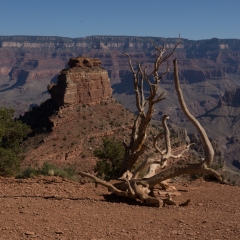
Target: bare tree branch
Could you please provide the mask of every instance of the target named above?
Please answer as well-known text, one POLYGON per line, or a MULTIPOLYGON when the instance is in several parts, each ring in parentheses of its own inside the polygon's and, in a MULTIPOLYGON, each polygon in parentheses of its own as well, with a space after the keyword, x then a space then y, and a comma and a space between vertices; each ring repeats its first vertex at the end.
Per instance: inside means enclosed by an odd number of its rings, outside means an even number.
POLYGON ((159 173, 152 177, 141 181, 145 181, 143 182, 150 185, 149 186, 150 188, 155 186, 155 185, 160 183, 165 180, 171 178, 185 174, 197 174, 195 173, 202 174, 200 173, 205 174, 213 175, 220 181, 222 181, 222 178, 218 172, 210 168, 209 168, 202 166, 202 163, 198 163, 196 164, 176 165, 159 173))
MULTIPOLYGON (((201 137, 206 154, 205 158, 202 162, 194 164, 175 165, 155 175, 155 171, 157 167, 166 168, 168 158, 177 158, 182 157, 183 153, 189 149, 190 145, 188 145, 179 155, 173 155, 172 152, 170 134, 167 124, 168 115, 164 113, 162 120, 163 132, 158 134, 154 139, 153 146, 159 153, 155 156, 150 156, 137 168, 133 174, 129 170, 120 178, 118 178, 124 182, 113 184, 103 181, 88 173, 80 172, 80 175, 88 177, 94 180, 96 184, 99 184, 107 188, 115 194, 119 196, 127 197, 140 200, 142 202, 153 205, 162 206, 165 204, 177 204, 172 200, 170 195, 165 199, 160 199, 156 197, 148 196, 152 188, 157 184, 164 185, 163 181, 178 176, 185 174, 190 174, 201 173, 214 175, 218 180, 222 181, 222 178, 218 172, 210 168, 214 155, 213 148, 203 127, 189 111, 183 97, 179 82, 177 60, 174 60, 174 80, 179 102, 184 113, 198 131, 201 137), (165 144, 165 150, 161 151, 157 146, 157 140, 162 136, 164 136, 165 144), (150 168, 149 172, 144 179, 137 179, 139 175, 146 167, 150 168)), ((125 158, 123 164, 123 170, 127 169, 131 170, 133 165, 143 153, 146 147, 144 143, 146 136, 148 124, 151 119, 153 111, 153 107, 157 99, 162 99, 162 94, 157 95, 157 86, 159 79, 158 73, 159 65, 163 59, 169 58, 174 51, 165 58, 161 55, 164 50, 164 47, 158 48, 156 44, 153 44, 158 53, 155 62, 155 69, 152 75, 156 81, 152 85, 148 76, 146 76, 145 69, 138 62, 138 69, 137 73, 134 71, 131 60, 128 54, 129 62, 130 68, 134 76, 134 83, 137 103, 139 110, 139 114, 134 122, 129 147, 124 139, 123 143, 125 147, 125 158), (146 80, 152 90, 149 97, 145 99, 143 88, 143 80, 146 80), (147 101, 148 108, 144 110, 147 101)), ((180 205, 181 206, 187 205, 190 201, 189 199, 180 205)), ((174 49, 177 47, 178 43, 174 49)))
POLYGON ((95 181, 95 183, 99 184, 107 188, 112 192, 113 192, 119 196, 123 196, 127 197, 128 196, 127 192, 123 191, 120 190, 115 187, 111 184, 98 178, 91 174, 80 171, 79 173, 81 176, 88 177, 95 181))
POLYGON ((176 156, 172 154, 171 144, 170 133, 169 129, 167 125, 167 119, 169 119, 169 116, 165 113, 162 118, 162 125, 164 130, 163 132, 158 134, 155 138, 153 142, 153 144, 154 148, 161 154, 154 157, 151 157, 143 162, 140 166, 141 166, 141 171, 145 168, 149 166, 147 173, 144 177, 145 178, 149 178, 155 175, 157 169, 161 168, 162 169, 166 167, 168 163, 167 161, 170 157, 175 159, 179 158, 183 156, 182 154, 190 148, 188 147, 179 154, 177 155, 176 156), (165 150, 161 151, 157 146, 156 144, 157 140, 160 136, 164 136, 165 144, 165 150))
POLYGON ((214 151, 211 143, 207 135, 205 130, 197 120, 189 111, 183 97, 182 91, 180 87, 180 84, 178 74, 178 68, 177 59, 175 59, 174 61, 173 59, 174 69, 174 77, 175 87, 180 105, 182 110, 191 123, 194 125, 200 135, 202 143, 206 152, 204 163, 208 168, 212 164, 214 156, 214 151))
POLYGON ((181 153, 180 153, 177 155, 171 155, 171 157, 177 159, 175 158, 179 158, 182 157, 185 152, 188 151, 191 145, 194 145, 194 143, 192 144, 188 144, 185 149, 182 150, 181 153))
MULTIPOLYGON (((174 65, 174 76, 175 86, 177 93, 179 102, 181 107, 183 111, 186 116, 197 129, 201 137, 206 154, 205 159, 201 162, 196 164, 178 165, 171 167, 171 168, 161 172, 158 174, 144 181, 151 187, 169 178, 172 178, 183 174, 204 173, 210 174, 215 176, 219 181, 223 181, 221 175, 216 171, 210 168, 209 168, 212 163, 214 156, 214 151, 210 141, 209 140, 205 130, 193 115, 189 111, 185 102, 183 96, 180 86, 178 75, 178 70, 177 61, 176 59, 173 61, 174 65)), ((171 154, 170 155, 170 151, 168 139, 165 140, 167 149, 165 157, 178 157, 171 154)))
POLYGON ((158 152, 161 154, 161 157, 165 152, 166 154, 166 150, 161 151, 158 147, 157 144, 157 140, 164 135, 164 132, 159 133, 154 139, 153 142, 153 146, 157 151, 158 152))

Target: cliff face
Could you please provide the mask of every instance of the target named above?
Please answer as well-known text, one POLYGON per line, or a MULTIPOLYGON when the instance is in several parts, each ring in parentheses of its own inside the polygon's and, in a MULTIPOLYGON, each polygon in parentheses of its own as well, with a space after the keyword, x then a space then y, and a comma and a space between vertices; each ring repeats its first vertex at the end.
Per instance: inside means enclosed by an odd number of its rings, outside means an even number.
MULTIPOLYGON (((129 68, 128 60, 123 52, 129 53, 134 64, 137 60, 146 65, 150 70, 155 58, 155 51, 148 37, 108 36, 95 36, 75 39, 58 37, 0 36, 0 106, 10 106, 16 109, 17 115, 43 102, 47 107, 51 101, 44 102, 51 97, 45 87, 51 83, 49 87, 52 98, 56 100, 58 104, 53 109, 63 106, 75 105, 76 103, 95 104, 111 95, 108 76, 110 77, 113 90, 113 97, 131 110, 135 112, 135 101, 133 89, 132 74, 129 68), (61 69, 65 69, 69 60, 76 56, 82 56, 100 59, 107 72, 99 66, 99 62, 84 64, 78 60, 69 62, 69 68, 60 72, 61 69), (81 84, 78 79, 82 79, 81 84)), ((240 40, 234 39, 214 39, 194 41, 183 39, 177 49, 174 57, 178 58, 179 68, 179 75, 185 100, 190 110, 205 127, 209 136, 218 140, 218 144, 221 149, 226 149, 225 159, 231 162, 230 156, 237 156, 236 152, 240 152, 237 143, 233 143, 228 139, 239 138, 240 120, 239 96, 240 80, 240 40)), ((159 90, 165 93, 166 99, 156 106, 154 118, 160 120, 163 112, 167 111, 170 116, 170 121, 182 127, 187 128, 189 134, 196 131, 184 116, 179 107, 173 84, 172 66, 170 71, 160 84, 159 90)), ((171 38, 149 38, 158 44, 164 44, 168 47, 173 47, 179 39, 171 38)), ((48 116, 54 113, 49 111, 48 116)), ((160 71, 165 71, 164 67, 160 71)))
MULTIPOLYGON (((57 84, 56 91, 61 92, 61 84, 67 84, 66 94, 62 93, 62 99, 58 104, 72 104, 76 102, 95 102, 109 94, 108 87, 104 86, 105 92, 98 92, 98 86, 105 84, 105 80, 94 83, 95 79, 107 79, 107 74, 102 71, 88 71, 88 75, 92 80, 81 85, 75 82, 80 74, 84 80, 84 75, 72 66, 67 70, 62 71, 58 79, 59 71, 67 66, 69 59, 75 56, 84 56, 100 59, 110 78, 113 91, 113 97, 121 102, 131 110, 135 111, 135 100, 133 96, 133 90, 132 75, 129 69, 128 59, 124 56, 123 52, 129 53, 133 62, 138 61, 146 65, 150 69, 155 57, 155 51, 148 37, 106 36, 96 36, 81 38, 41 37, 11 36, 7 37, 1 36, 0 41, 0 105, 15 107, 19 114, 51 97, 45 87, 50 83, 57 84), (73 90, 76 83, 79 90, 73 90), (88 89, 85 93, 81 92, 83 88, 88 89)), ((219 134, 225 137, 229 130, 233 119, 237 122, 236 108, 234 118, 225 119, 221 116, 232 112, 228 105, 219 109, 219 100, 226 91, 240 87, 240 40, 234 39, 214 39, 194 41, 183 38, 174 57, 178 57, 180 79, 185 99, 192 113, 203 120, 213 137, 219 134), (215 120, 215 126, 211 125, 215 120)), ((161 102, 156 108, 155 119, 161 119, 162 112, 166 111, 170 114, 172 122, 185 126, 187 122, 179 107, 173 85, 173 74, 171 70, 160 84, 160 90, 165 93, 166 100, 161 102)), ((156 38, 149 38, 158 44, 164 44, 168 47, 173 47, 178 40, 173 38, 156 38)), ((166 70, 162 67, 161 71, 166 70)), ((52 93, 53 98, 55 93, 52 93)))
MULTIPOLYGON (((51 73, 55 74, 66 65, 68 60, 74 56, 86 54, 89 57, 96 57, 101 59, 104 67, 108 70, 112 83, 117 83, 121 82, 120 71, 129 70, 126 58, 122 53, 129 52, 134 60, 151 63, 154 59, 154 49, 148 37, 139 37, 97 36, 73 39, 57 37, 25 37, 21 36, 5 37, 0 37, 0 69, 1 77, 11 75, 11 71, 15 71, 15 77, 19 76, 18 74, 21 70, 30 71, 35 71, 33 76, 44 76, 43 72, 50 77, 48 70, 51 69, 51 73)), ((190 83, 207 81, 205 79, 214 80, 221 78, 227 78, 227 74, 239 74, 240 40, 225 40, 215 39, 194 41, 183 39, 177 50, 177 56, 182 67, 182 76, 188 83, 190 78, 190 83)), ((168 47, 172 47, 179 39, 167 38, 150 38, 158 44, 164 44, 168 47)), ((31 77, 27 81, 31 82, 31 77)))
POLYGON ((69 67, 68 69, 63 69, 58 77, 58 81, 56 85, 52 84, 48 85, 48 90, 51 94, 51 98, 55 100, 59 106, 65 106, 79 104, 95 104, 99 103, 104 100, 108 99, 112 95, 112 90, 110 84, 110 80, 108 77, 108 72, 104 69, 100 67, 101 61, 97 59, 93 59, 84 57, 70 59, 68 63, 69 67))

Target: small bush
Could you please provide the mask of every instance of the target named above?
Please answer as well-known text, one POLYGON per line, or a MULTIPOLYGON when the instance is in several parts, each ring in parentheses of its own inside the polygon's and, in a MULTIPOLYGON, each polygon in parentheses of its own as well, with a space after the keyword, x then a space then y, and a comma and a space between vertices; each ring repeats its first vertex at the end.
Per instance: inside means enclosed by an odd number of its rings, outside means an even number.
POLYGON ((20 178, 23 179, 27 178, 31 178, 35 176, 41 175, 48 176, 58 176, 63 178, 67 178, 71 180, 76 181, 76 173, 73 167, 59 168, 53 164, 46 162, 45 162, 41 168, 35 169, 36 168, 29 167, 25 169, 20 173, 16 175, 16 178, 20 178))
POLYGON ((20 164, 24 157, 23 152, 21 147, 21 143, 26 136, 31 132, 30 128, 25 124, 18 120, 14 120, 14 109, 8 108, 0 107, 0 176, 11 176, 15 174, 19 170, 20 164))
POLYGON ((3 176, 10 176, 14 175, 14 173, 18 171, 20 167, 20 161, 24 158, 22 157, 21 157, 10 149, 5 149, 0 147, 0 175, 3 176))
POLYGON ((191 174, 190 177, 191 180, 195 180, 198 179, 203 176, 203 174, 199 174, 197 173, 195 174, 191 174))
POLYGON ((39 174, 37 169, 31 167, 27 167, 27 168, 22 171, 22 172, 17 174, 16 177, 17 178, 24 179, 28 178, 32 178, 39 174))
POLYGON ((99 148, 94 151, 94 155, 100 159, 96 164, 94 171, 97 172, 97 177, 101 178, 105 180, 109 180, 112 179, 117 178, 119 173, 123 158, 124 158, 124 147, 123 147, 121 142, 120 141, 116 141, 107 138, 103 139, 103 147, 99 148))
POLYGON ((56 166, 47 162, 45 162, 42 167, 40 171, 41 175, 52 176, 58 176, 63 178, 67 178, 73 180, 74 180, 76 173, 75 175, 75 170, 71 167, 63 168, 59 168, 56 166))
POLYGON ((223 165, 220 163, 216 163, 216 162, 212 164, 211 168, 215 170, 222 169, 223 165))

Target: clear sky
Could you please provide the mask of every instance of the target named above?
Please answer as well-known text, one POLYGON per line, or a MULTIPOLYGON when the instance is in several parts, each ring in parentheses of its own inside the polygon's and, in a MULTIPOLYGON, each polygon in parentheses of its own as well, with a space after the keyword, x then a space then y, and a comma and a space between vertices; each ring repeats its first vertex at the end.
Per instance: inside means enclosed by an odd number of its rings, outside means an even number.
POLYGON ((230 38, 235 38, 240 39, 240 0, 0 0, 0 36, 19 35, 58 36, 75 38, 96 35, 117 35, 140 36, 173 37, 178 37, 181 33, 181 37, 194 40, 209 39, 214 37, 223 39, 230 38))

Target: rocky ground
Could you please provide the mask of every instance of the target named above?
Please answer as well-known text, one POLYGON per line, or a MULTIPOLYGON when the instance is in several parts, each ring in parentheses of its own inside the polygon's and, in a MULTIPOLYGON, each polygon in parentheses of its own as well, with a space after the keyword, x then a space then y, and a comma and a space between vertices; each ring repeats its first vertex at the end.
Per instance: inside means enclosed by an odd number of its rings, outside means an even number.
MULTIPOLYGON (((110 195, 107 190, 102 187, 95 188, 93 183, 82 184, 63 179, 56 177, 39 177, 33 179, 23 180, 8 178, 0 178, 0 239, 5 240, 9 239, 13 240, 28 239, 87 239, 91 240, 96 239, 213 239, 239 239, 240 233, 240 203, 239 199, 240 193, 240 188, 236 186, 224 185, 214 182, 206 182, 202 178, 192 182, 175 185, 178 190, 174 194, 174 199, 180 203, 188 199, 192 199, 190 203, 187 207, 169 206, 162 208, 150 207, 131 200, 125 200, 121 198, 110 195)), ((155 194, 159 194, 160 189, 155 189, 155 194)))

